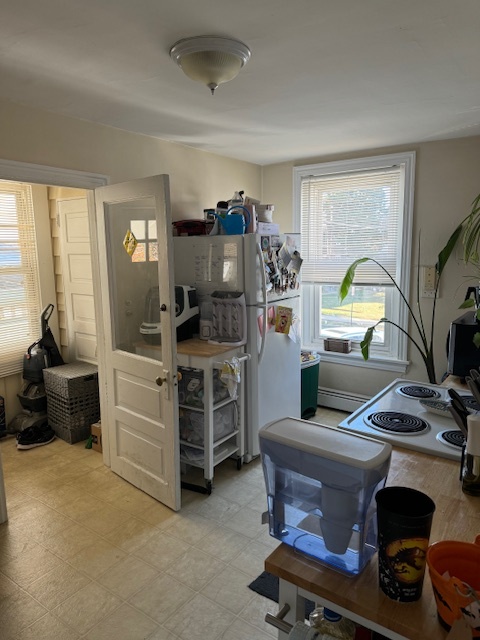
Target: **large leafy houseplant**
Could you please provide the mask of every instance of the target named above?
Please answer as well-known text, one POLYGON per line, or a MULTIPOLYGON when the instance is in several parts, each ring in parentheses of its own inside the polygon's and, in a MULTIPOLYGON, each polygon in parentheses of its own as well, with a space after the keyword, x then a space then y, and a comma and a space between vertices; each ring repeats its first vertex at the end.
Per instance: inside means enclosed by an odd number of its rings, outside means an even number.
MULTIPOLYGON (((463 256, 464 265, 470 265, 475 269, 476 273, 473 277, 477 282, 480 280, 480 257, 479 253, 480 237, 480 193, 473 201, 469 215, 462 221, 458 228, 462 230, 463 256)), ((480 323, 480 309, 478 303, 478 288, 477 293, 473 299, 469 296, 459 308, 467 308, 476 307, 476 318, 480 323)), ((480 331, 474 335, 473 341, 476 347, 480 349, 480 331)))
MULTIPOLYGON (((420 303, 420 271, 417 267, 417 286, 416 309, 415 311, 395 280, 380 262, 372 258, 362 257, 351 264, 344 277, 340 286, 340 300, 343 301, 347 296, 353 283, 357 267, 367 261, 374 262, 385 273, 399 293, 401 300, 405 304, 415 332, 410 333, 388 318, 384 317, 366 330, 364 337, 360 344, 362 354, 365 360, 369 359, 370 348, 376 327, 382 323, 393 325, 407 337, 420 354, 426 368, 429 382, 436 383, 435 365, 433 348, 436 305, 440 280, 442 274, 453 250, 463 230, 463 226, 461 224, 453 233, 445 246, 440 252, 435 266, 436 272, 436 282, 433 299, 433 303, 430 321, 427 326, 424 322, 423 315, 420 303)), ((480 216, 479 218, 479 234, 480 232, 480 216)))

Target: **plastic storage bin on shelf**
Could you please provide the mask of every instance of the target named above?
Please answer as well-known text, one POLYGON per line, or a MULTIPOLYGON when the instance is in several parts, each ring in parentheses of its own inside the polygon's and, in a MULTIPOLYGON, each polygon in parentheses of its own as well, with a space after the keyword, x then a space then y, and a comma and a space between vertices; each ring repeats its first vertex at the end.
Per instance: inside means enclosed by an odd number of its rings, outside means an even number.
MULTIPOLYGON (((179 383, 178 397, 180 405, 185 405, 197 408, 204 408, 204 371, 201 369, 195 369, 182 367, 180 370, 182 377, 179 383)), ((213 400, 214 404, 218 403, 230 397, 228 389, 224 381, 220 379, 221 372, 215 368, 213 371, 213 400)))
MULTIPOLYGON (((180 437, 183 441, 200 446, 204 446, 205 417, 203 413, 184 408, 180 408, 179 413, 180 437)), ((235 403, 231 403, 215 410, 213 416, 213 433, 214 443, 219 440, 234 432, 237 426, 236 407, 235 403)))
POLYGON ((318 391, 319 369, 320 357, 315 351, 301 350, 301 418, 308 419, 315 415, 317 408, 317 397, 318 391))
POLYGON ((47 399, 47 413, 49 425, 53 428, 58 437, 72 444, 89 438, 91 425, 99 420, 100 414, 98 379, 98 371, 97 366, 81 362, 43 369, 45 388, 47 399))

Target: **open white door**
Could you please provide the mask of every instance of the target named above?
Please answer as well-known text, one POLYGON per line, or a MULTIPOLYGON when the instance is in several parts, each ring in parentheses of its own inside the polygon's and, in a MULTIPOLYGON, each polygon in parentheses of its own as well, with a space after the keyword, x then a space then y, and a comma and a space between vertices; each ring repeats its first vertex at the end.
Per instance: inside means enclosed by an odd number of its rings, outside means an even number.
MULTIPOLYGON (((101 315, 101 334, 98 343, 102 430, 107 431, 111 467, 114 472, 174 510, 180 509, 180 473, 178 423, 175 312, 173 270, 173 243, 171 229, 168 176, 155 176, 126 183, 102 187, 95 190, 96 234, 98 255, 94 262, 100 284, 96 289, 96 308, 101 315), (159 288, 158 316, 162 343, 155 345, 156 359, 138 355, 146 344, 140 332, 148 292, 159 288), (130 248, 136 247, 133 253, 126 251, 125 240, 128 235, 131 241, 130 248)), ((161 342, 160 335, 146 338, 161 342)))

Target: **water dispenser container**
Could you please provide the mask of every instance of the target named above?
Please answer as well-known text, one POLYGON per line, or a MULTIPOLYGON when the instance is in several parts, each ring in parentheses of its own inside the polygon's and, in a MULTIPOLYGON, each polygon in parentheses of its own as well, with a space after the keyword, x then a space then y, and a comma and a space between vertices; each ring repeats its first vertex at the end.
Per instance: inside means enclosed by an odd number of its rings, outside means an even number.
POLYGON ((269 534, 298 551, 348 575, 359 574, 377 549, 376 507, 374 496, 385 484, 390 464, 392 445, 368 437, 355 434, 300 419, 284 418, 266 425, 259 430, 260 449, 267 493, 269 534))

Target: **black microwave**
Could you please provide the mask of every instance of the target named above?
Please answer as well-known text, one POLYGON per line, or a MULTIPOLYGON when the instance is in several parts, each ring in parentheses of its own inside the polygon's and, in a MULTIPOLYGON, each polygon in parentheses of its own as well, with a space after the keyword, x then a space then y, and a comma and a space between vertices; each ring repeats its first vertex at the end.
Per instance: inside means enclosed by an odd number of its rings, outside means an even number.
POLYGON ((448 341, 448 374, 458 376, 463 378, 470 375, 470 369, 478 369, 480 366, 480 348, 477 348, 474 343, 474 335, 480 332, 480 324, 476 319, 476 311, 469 311, 451 323, 448 341))

